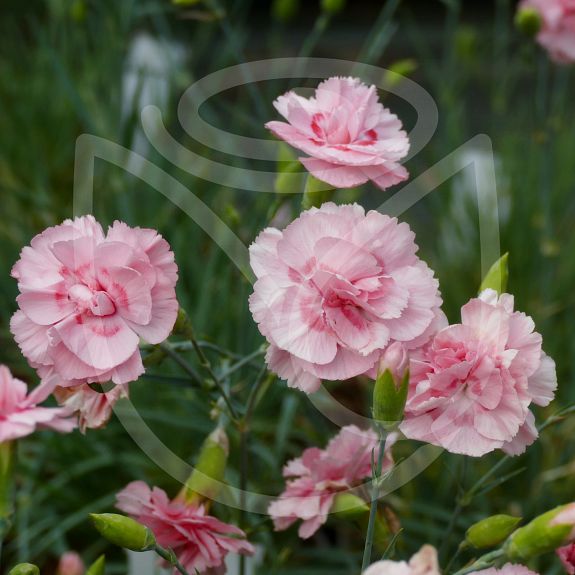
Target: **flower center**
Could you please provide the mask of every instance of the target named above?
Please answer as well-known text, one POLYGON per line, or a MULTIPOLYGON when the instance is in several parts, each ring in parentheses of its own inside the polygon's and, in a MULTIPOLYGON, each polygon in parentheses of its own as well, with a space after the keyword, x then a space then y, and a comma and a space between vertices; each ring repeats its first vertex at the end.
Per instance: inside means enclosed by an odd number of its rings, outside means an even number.
POLYGON ((84 284, 74 284, 69 290, 68 295, 69 299, 75 303, 79 312, 82 313, 89 310, 93 315, 100 316, 105 316, 112 315, 116 310, 114 303, 107 293, 103 291, 94 291, 84 284))

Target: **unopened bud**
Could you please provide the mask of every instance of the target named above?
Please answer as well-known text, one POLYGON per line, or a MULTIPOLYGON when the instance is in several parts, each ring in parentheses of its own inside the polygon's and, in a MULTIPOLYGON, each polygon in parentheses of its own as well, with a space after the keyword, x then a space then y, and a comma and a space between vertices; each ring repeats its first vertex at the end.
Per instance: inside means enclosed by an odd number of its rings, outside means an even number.
POLYGON ((335 498, 330 511, 342 519, 351 520, 357 520, 369 513, 369 506, 363 499, 351 493, 339 493, 335 498))
POLYGON ((305 210, 315 207, 319 207, 330 199, 334 191, 332 186, 320 180, 319 180, 310 174, 307 177, 305 189, 301 207, 305 210))
POLYGON ((105 575, 105 556, 101 555, 88 569, 86 572, 86 575, 105 575))
POLYGON ((575 503, 560 506, 537 517, 528 524, 514 532, 505 546, 506 556, 513 561, 524 561, 541 554, 552 551, 575 540, 575 503))
POLYGON ((408 393, 409 381, 409 370, 405 370, 400 379, 397 379, 389 368, 385 368, 384 370, 379 372, 375 383, 373 397, 373 417, 379 423, 388 431, 396 429, 402 420, 408 393))
POLYGON ((300 4, 299 0, 274 0, 272 7, 272 14, 275 19, 281 22, 288 22, 292 20, 296 17, 299 10, 300 4))
POLYGON ((515 17, 515 24, 518 30, 529 37, 533 37, 537 35, 542 26, 542 17, 538 10, 527 7, 518 10, 515 17))
POLYGON ((224 477, 229 451, 229 440, 223 428, 217 427, 208 437, 204 442, 197 463, 184 488, 184 496, 187 502, 192 503, 196 503, 204 499, 213 499, 219 491, 224 477))
POLYGON ((470 545, 479 549, 497 546, 508 538, 511 533, 515 530, 521 519, 513 516, 502 514, 484 518, 467 529, 465 541, 470 545))
POLYGON ((508 271, 508 258, 509 254, 506 253, 498 259, 491 267, 485 276, 481 284, 479 291, 480 293, 486 289, 493 289, 499 294, 505 292, 507 288, 509 272, 508 271))
POLYGON ((345 8, 346 0, 322 0, 321 5, 323 13, 324 12, 332 14, 335 14, 342 11, 345 8))
POLYGON ((152 549, 156 543, 155 538, 151 530, 131 518, 117 514, 106 513, 104 514, 89 514, 95 527, 104 538, 115 545, 127 549, 140 552, 152 549))
POLYGON ((8 575, 40 575, 40 571, 38 567, 32 564, 28 563, 22 563, 17 565, 9 571, 8 575))

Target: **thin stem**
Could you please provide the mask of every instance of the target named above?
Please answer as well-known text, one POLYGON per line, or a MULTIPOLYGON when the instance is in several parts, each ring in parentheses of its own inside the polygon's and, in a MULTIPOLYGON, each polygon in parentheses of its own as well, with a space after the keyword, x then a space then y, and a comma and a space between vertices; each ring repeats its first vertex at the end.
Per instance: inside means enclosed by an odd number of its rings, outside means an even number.
POLYGON ((249 355, 245 356, 227 369, 221 373, 220 378, 225 379, 239 369, 247 364, 249 364, 252 360, 265 353, 264 349, 260 347, 249 355))
POLYGON ((370 563, 371 559, 375 526, 375 521, 377 514, 377 505, 380 488, 380 481, 383 462, 385 449, 386 432, 380 428, 379 449, 378 461, 372 461, 372 482, 371 501, 369 518, 365 544, 362 562, 362 572, 366 570, 370 563))
POLYGON ((167 356, 180 366, 196 383, 201 383, 202 379, 192 365, 187 362, 182 356, 172 349, 169 343, 163 342, 159 344, 160 349, 165 353, 166 357, 167 356))
POLYGON ((458 547, 456 551, 452 556, 445 568, 445 573, 449 573, 450 570, 453 565, 462 552, 466 547, 465 543, 461 543, 458 547))
POLYGON ((209 375, 222 397, 230 413, 231 418, 237 423, 238 418, 238 414, 233 405, 220 379, 215 372, 208 357, 207 357, 195 336, 192 324, 187 315, 182 309, 181 314, 183 317, 182 325, 180 329, 182 334, 190 341, 195 352, 198 357, 201 366, 209 375))
POLYGON ((501 548, 491 552, 484 555, 471 564, 457 571, 452 575, 465 575, 472 572, 488 568, 492 566, 499 557, 503 556, 504 552, 501 548))
MULTIPOLYGON (((248 399, 244 416, 239 424, 240 440, 240 509, 239 524, 240 528, 244 529, 246 516, 245 509, 246 505, 245 496, 247 487, 249 468, 249 436, 251 419, 255 409, 258 395, 263 383, 269 379, 264 377, 267 369, 265 364, 261 370, 250 392, 248 399)), ((242 553, 239 560, 239 575, 245 575, 246 563, 246 558, 242 553)))
POLYGON ((447 550, 451 537, 457 521, 459 518, 463 509, 463 504, 458 501, 452 513, 447 527, 439 553, 440 556, 444 555, 447 550))
POLYGON ((183 575, 190 575, 178 560, 174 552, 170 549, 165 549, 158 545, 154 546, 154 551, 176 569, 183 575))

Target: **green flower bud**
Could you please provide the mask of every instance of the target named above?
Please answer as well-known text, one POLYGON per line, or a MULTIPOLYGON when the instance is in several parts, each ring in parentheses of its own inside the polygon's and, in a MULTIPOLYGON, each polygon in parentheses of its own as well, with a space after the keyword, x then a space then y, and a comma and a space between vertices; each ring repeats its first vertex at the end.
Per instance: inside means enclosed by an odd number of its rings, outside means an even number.
POLYGON ((509 254, 507 252, 493 264, 485 276, 480 287, 480 293, 486 289, 492 289, 496 291, 500 294, 507 290, 508 278, 509 274, 508 269, 508 258, 509 254))
POLYGON ((275 19, 281 22, 288 22, 292 20, 296 17, 300 7, 300 3, 299 0, 274 0, 272 7, 272 14, 275 19))
POLYGON ((38 567, 32 564, 28 563, 22 563, 17 565, 9 571, 8 575, 40 575, 40 571, 38 567))
POLYGON ((409 387, 409 372, 407 368, 407 357, 401 343, 393 343, 386 351, 380 362, 380 370, 376 379, 373 396, 373 418, 389 431, 395 429, 402 420, 409 387))
POLYGON ((467 529, 465 541, 470 545, 479 549, 497 546, 508 538, 509 535, 514 531, 521 520, 522 519, 508 515, 500 514, 483 519, 467 529))
POLYGON ((86 571, 86 575, 105 575, 105 556, 101 555, 86 571))
POLYGON ((212 432, 204 442, 197 463, 184 488, 184 496, 187 502, 192 503, 197 503, 203 499, 214 499, 220 489, 220 483, 224 477, 229 451, 229 442, 226 434, 223 428, 219 427, 212 432))
POLYGON ((346 0, 322 0, 321 5, 322 11, 327 13, 334 14, 340 12, 345 8, 346 0))
POLYGON ((516 13, 515 20, 515 24, 518 30, 529 37, 533 37, 537 35, 542 26, 542 19, 540 14, 535 8, 523 8, 516 13))
POLYGON ((369 513, 369 506, 363 499, 351 493, 339 493, 335 498, 331 510, 337 517, 348 520, 356 520, 364 516, 369 513))
POLYGON ((312 207, 319 207, 324 203, 330 199, 333 193, 333 187, 328 184, 317 179, 313 176, 310 173, 307 178, 306 185, 302 202, 302 208, 306 210, 312 207))
POLYGON ((153 549, 156 543, 153 533, 146 527, 131 518, 117 514, 106 513, 104 514, 90 514, 91 519, 95 527, 101 535, 111 543, 120 547, 139 552, 153 549))
POLYGON ((543 553, 550 552, 572 541, 575 522, 575 504, 567 504, 555 508, 537 517, 528 524, 514 532, 506 544, 504 550, 507 557, 512 561, 523 562, 543 553))

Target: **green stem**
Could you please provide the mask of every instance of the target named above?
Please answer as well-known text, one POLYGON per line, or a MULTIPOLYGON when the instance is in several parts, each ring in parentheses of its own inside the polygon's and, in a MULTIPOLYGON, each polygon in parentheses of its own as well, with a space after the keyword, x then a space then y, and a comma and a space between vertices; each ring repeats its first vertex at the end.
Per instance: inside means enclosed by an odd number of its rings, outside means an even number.
MULTIPOLYGON (((260 390, 262 386, 269 378, 264 377, 267 369, 264 364, 250 392, 248 399, 245 413, 239 424, 240 440, 240 507, 239 526, 244 530, 246 514, 245 510, 246 504, 245 497, 247 486, 249 467, 249 438, 251 419, 254 412, 260 390)), ((245 575, 246 565, 246 559, 245 555, 241 554, 239 560, 239 575, 245 575)))
POLYGON ((170 549, 166 549, 158 545, 154 546, 154 551, 176 569, 182 575, 190 575, 178 560, 174 552, 170 549))
POLYGON ((238 421, 238 414, 233 405, 220 379, 215 372, 208 357, 207 357, 195 336, 192 325, 186 313, 182 310, 181 312, 185 319, 182 322, 181 331, 190 342, 199 360, 201 366, 209 375, 222 397, 230 413, 231 418, 236 422, 238 421))
POLYGON ((494 565, 495 561, 499 558, 503 556, 504 552, 501 548, 496 550, 482 556, 470 565, 459 570, 452 575, 465 575, 472 572, 488 568, 494 565))
POLYGON ((0 558, 1 560, 3 542, 5 537, 9 530, 11 525, 11 516, 13 512, 12 491, 13 444, 11 442, 5 442, 0 444, 0 558))
POLYGON ((373 540, 375 528, 375 522, 377 514, 377 505, 380 488, 380 481, 385 449, 386 433, 380 428, 379 449, 378 461, 372 461, 372 482, 371 501, 369 518, 365 544, 362 562, 362 567, 361 572, 365 571, 370 564, 373 544, 373 540))

